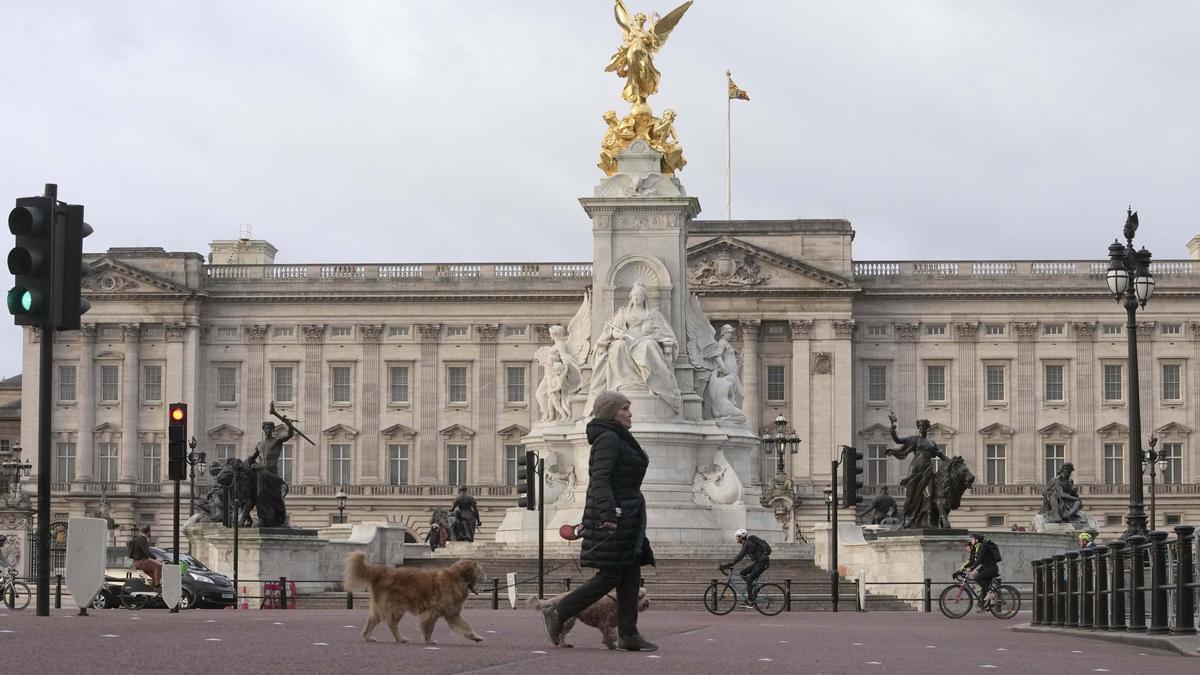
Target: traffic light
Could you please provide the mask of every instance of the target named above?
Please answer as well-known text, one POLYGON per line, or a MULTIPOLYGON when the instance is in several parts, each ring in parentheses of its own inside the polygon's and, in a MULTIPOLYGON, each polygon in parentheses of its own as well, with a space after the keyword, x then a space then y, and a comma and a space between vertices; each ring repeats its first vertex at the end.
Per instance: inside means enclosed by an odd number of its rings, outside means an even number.
POLYGON ((168 480, 185 480, 187 476, 187 442, 187 403, 171 403, 168 408, 168 480))
POLYGON ((523 463, 518 465, 517 474, 518 506, 532 511, 537 509, 537 500, 536 489, 534 485, 537 474, 537 457, 535 453, 527 450, 523 463))
POLYGON ((46 326, 51 318, 52 280, 52 236, 55 206, 55 199, 51 197, 29 197, 17 199, 15 208, 10 212, 8 221, 10 231, 15 237, 15 245, 8 255, 8 269, 15 277, 14 286, 8 291, 7 304, 16 325, 46 326))
POLYGON ((841 465, 842 469, 842 508, 851 508, 864 500, 859 494, 859 490, 864 486, 861 477, 863 469, 860 463, 863 459, 863 454, 854 447, 842 446, 843 454, 841 465))
POLYGON ((82 259, 82 240, 93 232, 91 226, 84 222, 84 207, 80 205, 63 205, 60 217, 55 220, 55 258, 53 268, 53 323, 58 330, 79 330, 81 315, 90 309, 90 303, 82 297, 81 288, 82 276, 89 271, 82 259))

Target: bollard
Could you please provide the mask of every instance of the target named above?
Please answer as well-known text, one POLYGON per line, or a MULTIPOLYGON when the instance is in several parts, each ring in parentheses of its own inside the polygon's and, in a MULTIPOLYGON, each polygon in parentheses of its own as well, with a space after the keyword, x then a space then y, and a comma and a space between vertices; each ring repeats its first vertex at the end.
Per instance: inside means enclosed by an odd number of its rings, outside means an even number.
POLYGON ((570 592, 571 588, 571 577, 566 577, 563 579, 564 589, 566 592, 570 592))
POLYGON ((346 595, 346 609, 350 610, 354 610, 354 603, 353 592, 347 590, 346 595))
POLYGON ((1033 577, 1032 592, 1032 612, 1031 625, 1036 626, 1041 624, 1040 588, 1041 560, 1034 560, 1030 563, 1033 577))
POLYGON ((1129 546, 1129 616, 1128 631, 1145 632, 1147 628, 1145 608, 1145 549, 1146 537, 1139 535, 1132 535, 1127 538, 1129 546))
POLYGON ((1066 552, 1066 569, 1067 573, 1066 586, 1066 605, 1065 626, 1069 628, 1077 628, 1079 624, 1079 562, 1080 554, 1078 550, 1066 552))
POLYGON ((866 599, 865 582, 865 575, 863 570, 860 570, 860 574, 856 581, 856 611, 861 612, 866 611, 865 603, 866 599))
POLYGON ((56 574, 55 598, 54 607, 56 609, 61 609, 62 584, 63 578, 61 574, 56 574))
POLYGON ((1150 547, 1151 580, 1150 591, 1150 625, 1148 629, 1148 634, 1166 634, 1170 632, 1168 622, 1167 555, 1165 541, 1169 535, 1163 531, 1154 531, 1149 533, 1150 547))
POLYGON ((924 613, 932 613, 932 579, 928 577, 924 579, 924 613))
POLYGON ((1127 545, 1125 541, 1115 540, 1108 545, 1111 552, 1111 572, 1110 595, 1111 600, 1109 617, 1110 621, 1110 630, 1119 631, 1127 631, 1125 604, 1126 594, 1125 555, 1124 550, 1127 545))
POLYGON ((1098 545, 1095 549, 1095 591, 1094 626, 1095 630, 1109 630, 1108 621, 1108 609, 1109 603, 1107 562, 1108 558, 1108 546, 1098 545))
POLYGON ((1174 635, 1196 635, 1195 591, 1192 586, 1194 579, 1194 539, 1195 527, 1180 525, 1174 528, 1177 537, 1175 585, 1176 589, 1175 616, 1175 625, 1171 632, 1174 635))
POLYGON ((1053 624, 1052 597, 1053 586, 1051 582, 1051 574, 1053 559, 1048 557, 1041 561, 1040 577, 1041 579, 1041 597, 1039 601, 1041 605, 1041 609, 1042 625, 1049 625, 1053 624))
POLYGON ((784 609, 789 612, 792 611, 791 604, 791 596, 792 592, 791 585, 791 579, 789 578, 784 580, 785 595, 784 604, 784 609))
POLYGON ((1083 629, 1091 629, 1093 625, 1093 616, 1095 604, 1094 589, 1093 565, 1094 549, 1080 549, 1080 564, 1081 570, 1079 588, 1080 617, 1079 627, 1083 629))
POLYGON ((492 578, 492 610, 498 610, 499 606, 499 578, 492 578))
POLYGON ((287 609, 287 578, 281 575, 279 582, 280 586, 279 593, 280 609, 287 609))
POLYGON ((1054 615, 1053 626, 1060 627, 1065 625, 1067 603, 1066 598, 1066 554, 1057 554, 1053 556, 1054 562, 1053 568, 1054 594, 1054 615))

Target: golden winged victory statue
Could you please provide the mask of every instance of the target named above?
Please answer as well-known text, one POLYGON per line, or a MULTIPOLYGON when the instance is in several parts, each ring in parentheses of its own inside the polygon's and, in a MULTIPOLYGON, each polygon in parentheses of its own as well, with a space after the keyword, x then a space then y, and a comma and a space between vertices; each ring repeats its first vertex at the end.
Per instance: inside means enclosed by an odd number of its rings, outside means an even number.
POLYGON ((656 150, 664 154, 662 173, 672 175, 686 163, 682 156, 682 148, 676 140, 673 127, 674 113, 667 119, 659 119, 652 115, 647 98, 658 91, 661 74, 654 64, 653 57, 663 46, 674 28, 692 4, 692 0, 688 0, 662 17, 650 17, 640 12, 631 16, 623 0, 615 0, 615 18, 623 34, 622 44, 611 58, 605 70, 626 80, 621 97, 632 105, 629 114, 618 122, 613 111, 606 112, 604 117, 608 127, 602 145, 600 167, 609 176, 616 172, 616 154, 627 147, 633 140, 641 138, 656 150))

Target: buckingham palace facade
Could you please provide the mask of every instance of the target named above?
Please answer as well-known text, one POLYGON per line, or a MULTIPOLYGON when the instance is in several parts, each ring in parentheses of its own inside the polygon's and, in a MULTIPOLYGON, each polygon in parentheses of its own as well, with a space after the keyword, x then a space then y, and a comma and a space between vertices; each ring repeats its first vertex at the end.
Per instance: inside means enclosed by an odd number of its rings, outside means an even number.
MULTIPOLYGON (((174 401, 190 405, 190 432, 209 461, 252 454, 271 401, 314 441, 292 438, 281 461, 293 524, 326 526, 337 513, 333 495, 344 490, 349 522, 393 519, 426 524, 431 506, 446 506, 458 485, 468 485, 484 508, 483 539, 513 501, 517 458, 523 454, 522 439, 539 420, 534 393, 542 374, 534 352, 550 341, 548 326, 569 321, 592 282, 590 262, 275 264, 276 249, 264 240, 213 241, 209 254, 120 247, 86 257, 92 270, 83 283, 91 306, 81 330, 54 335, 52 442, 52 471, 54 520, 97 512, 102 495, 119 525, 171 522, 172 486, 166 479, 166 409, 174 401)), ((858 446, 866 457, 867 494, 900 481, 907 468, 882 452, 890 444, 888 413, 894 411, 906 436, 918 418, 931 419, 934 439, 965 459, 978 479, 954 518, 959 527, 1028 527, 1048 476, 1070 461, 1086 507, 1110 535, 1121 532, 1128 496, 1129 454, 1125 313, 1106 289, 1101 259, 1050 261, 855 261, 851 223, 841 220, 695 221, 688 225, 689 285, 715 323, 735 326, 748 418, 761 430, 782 414, 803 440, 799 453, 785 459, 799 498, 799 523, 823 521, 831 459, 841 444, 858 446)), ((1143 425, 1167 457, 1157 484, 1158 525, 1200 519, 1200 241, 1199 236, 1154 264, 1158 292, 1137 318, 1143 425)), ((25 329, 21 445, 37 447, 38 330, 25 329)), ((752 481, 771 480, 776 459, 765 455, 752 481)), ((203 495, 210 478, 201 475, 195 491, 203 495)))

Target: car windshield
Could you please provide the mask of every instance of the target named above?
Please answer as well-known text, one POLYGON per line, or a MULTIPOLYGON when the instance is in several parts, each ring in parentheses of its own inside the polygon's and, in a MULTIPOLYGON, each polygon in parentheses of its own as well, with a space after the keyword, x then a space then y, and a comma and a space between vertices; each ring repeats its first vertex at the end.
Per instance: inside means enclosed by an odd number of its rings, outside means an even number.
MULTIPOLYGON (((193 557, 182 552, 179 557, 182 563, 186 563, 189 569, 209 571, 205 565, 193 557)), ((163 549, 151 548, 152 552, 155 556, 167 561, 171 561, 175 558, 170 550, 163 549)))

